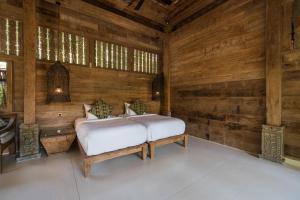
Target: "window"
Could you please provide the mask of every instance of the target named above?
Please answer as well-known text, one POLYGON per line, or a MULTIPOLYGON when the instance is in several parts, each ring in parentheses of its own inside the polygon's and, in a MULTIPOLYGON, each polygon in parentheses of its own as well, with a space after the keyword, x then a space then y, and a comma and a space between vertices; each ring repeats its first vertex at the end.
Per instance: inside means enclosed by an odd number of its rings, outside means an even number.
POLYGON ((112 69, 121 70, 128 70, 128 59, 127 61, 128 55, 128 48, 121 45, 105 42, 96 40, 95 43, 95 63, 96 67, 112 69))
POLYGON ((22 55, 22 40, 21 42, 22 36, 22 25, 20 21, 16 20, 11 20, 7 18, 1 18, 0 16, 0 54, 9 55, 15 55, 17 56, 22 55))
MULTIPOLYGON (((36 39, 37 43, 36 54, 36 58, 39 60, 49 61, 53 62, 59 60, 63 63, 83 65, 88 66, 87 64, 91 62, 89 55, 89 41, 86 37, 66 32, 58 32, 60 31, 48 27, 38 26, 37 29, 37 35, 36 39)), ((95 40, 95 67, 118 70, 131 71, 152 74, 157 74, 159 70, 159 55, 156 53, 148 51, 136 49, 115 43, 95 40)), ((21 56, 23 55, 22 26, 22 22, 18 20, 14 20, 6 18, 0 17, 0 55, 10 55, 21 56)))
POLYGON ((153 74, 157 74, 158 72, 158 54, 144 51, 140 50, 134 49, 134 71, 136 72, 140 72, 153 74))
POLYGON ((0 61, 0 110, 3 111, 12 112, 12 66, 10 62, 0 61))
POLYGON ((64 32, 60 32, 58 36, 58 31, 48 28, 39 26, 37 30, 37 48, 36 57, 41 60, 45 60, 52 61, 60 60, 62 62, 72 64, 86 65, 88 61, 87 62, 88 54, 88 43, 85 37, 69 33, 64 32))

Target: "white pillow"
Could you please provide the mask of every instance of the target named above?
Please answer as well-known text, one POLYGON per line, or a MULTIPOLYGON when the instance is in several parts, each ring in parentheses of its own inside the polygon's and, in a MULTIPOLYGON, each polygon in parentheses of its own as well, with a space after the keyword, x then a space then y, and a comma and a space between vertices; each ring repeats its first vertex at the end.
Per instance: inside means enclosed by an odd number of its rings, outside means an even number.
POLYGON ((129 116, 137 115, 131 108, 130 110, 130 106, 131 104, 125 102, 124 104, 125 106, 125 114, 129 116))
POLYGON ((96 116, 93 114, 89 112, 91 110, 92 106, 93 105, 85 104, 84 105, 85 113, 87 121, 88 120, 93 120, 98 119, 97 116, 96 116))

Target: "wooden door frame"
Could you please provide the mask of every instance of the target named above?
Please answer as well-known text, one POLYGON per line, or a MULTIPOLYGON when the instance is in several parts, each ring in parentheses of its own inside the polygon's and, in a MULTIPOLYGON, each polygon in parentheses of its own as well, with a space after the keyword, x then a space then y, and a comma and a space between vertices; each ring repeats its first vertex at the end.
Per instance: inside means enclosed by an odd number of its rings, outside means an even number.
POLYGON ((1 111, 9 113, 13 112, 14 108, 14 104, 13 100, 14 92, 13 94, 14 88, 14 83, 13 79, 14 69, 13 61, 6 58, 3 58, 1 55, 0 57, 0 61, 8 63, 7 64, 7 108, 5 110, 1 110, 1 111))

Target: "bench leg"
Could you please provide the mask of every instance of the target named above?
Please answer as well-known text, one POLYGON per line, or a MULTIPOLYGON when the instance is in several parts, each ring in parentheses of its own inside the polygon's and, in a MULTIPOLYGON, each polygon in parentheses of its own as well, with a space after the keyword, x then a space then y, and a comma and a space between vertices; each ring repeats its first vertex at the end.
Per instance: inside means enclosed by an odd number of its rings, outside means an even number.
POLYGON ((155 142, 154 144, 153 142, 149 144, 150 148, 150 159, 154 159, 155 155, 155 142))
POLYGON ((142 148, 142 158, 144 161, 147 157, 148 149, 147 145, 144 145, 142 148))
POLYGON ((85 160, 83 162, 83 168, 84 176, 87 177, 90 175, 91 167, 91 163, 89 161, 85 160))
POLYGON ((183 145, 185 149, 186 147, 187 149, 188 143, 188 135, 184 135, 183 145))

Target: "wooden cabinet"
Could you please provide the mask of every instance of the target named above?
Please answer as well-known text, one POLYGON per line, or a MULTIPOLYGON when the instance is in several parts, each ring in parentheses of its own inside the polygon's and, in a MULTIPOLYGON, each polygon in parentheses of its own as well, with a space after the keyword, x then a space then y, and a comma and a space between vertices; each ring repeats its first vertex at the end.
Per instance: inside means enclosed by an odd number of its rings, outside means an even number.
POLYGON ((57 128, 45 129, 41 131, 40 140, 46 151, 48 155, 54 154, 55 153, 64 152, 68 151, 74 140, 76 136, 76 134, 74 128, 70 127, 61 127, 57 128))

